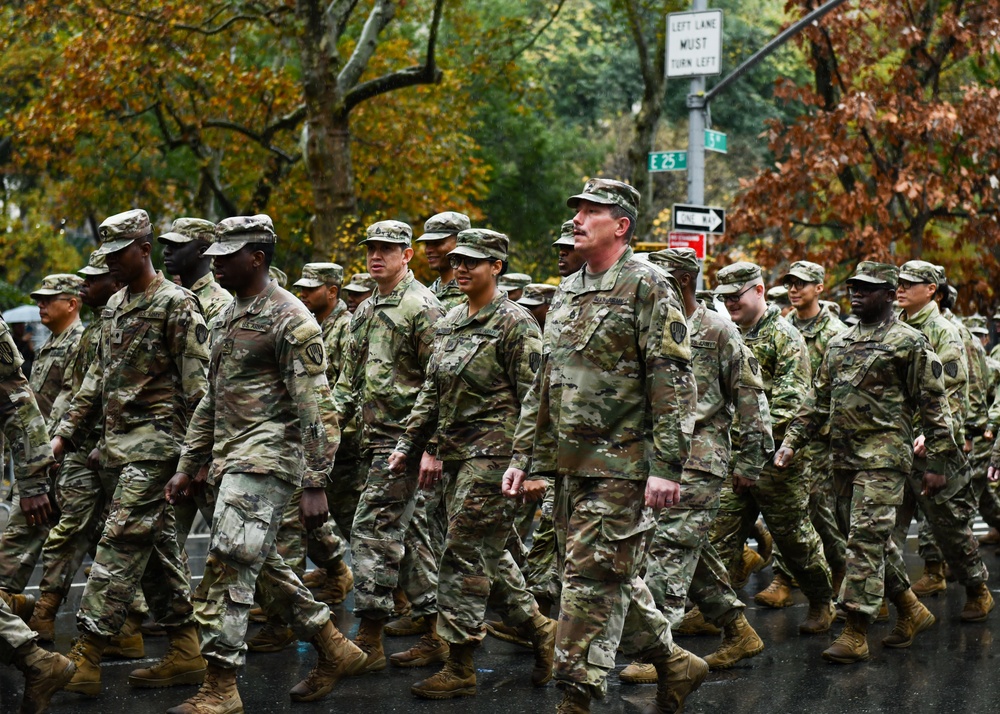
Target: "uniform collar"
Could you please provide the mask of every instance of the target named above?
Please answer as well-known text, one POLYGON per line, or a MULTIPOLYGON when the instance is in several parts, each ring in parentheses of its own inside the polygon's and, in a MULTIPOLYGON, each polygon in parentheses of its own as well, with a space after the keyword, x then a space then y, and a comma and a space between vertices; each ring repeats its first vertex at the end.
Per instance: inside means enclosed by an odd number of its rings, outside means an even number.
POLYGON ((382 296, 379 292, 377 286, 370 299, 372 302, 373 307, 392 306, 397 306, 401 301, 406 291, 415 279, 412 270, 407 270, 406 274, 387 296, 382 296))
POLYGON ((590 292, 607 291, 614 289, 619 275, 624 265, 633 255, 632 247, 628 247, 619 258, 603 275, 599 284, 585 285, 584 280, 585 266, 575 273, 568 277, 562 282, 561 286, 564 291, 571 294, 582 294, 590 292))
MULTIPOLYGON (((463 319, 458 323, 457 327, 463 327, 473 323, 484 324, 493 316, 500 306, 508 299, 505 291, 500 290, 496 296, 486 305, 475 314, 470 317, 467 312, 463 319)), ((467 311, 468 307, 467 303, 463 306, 467 311)))
POLYGON ((939 308, 936 302, 932 300, 911 318, 908 318, 905 310, 901 311, 900 318, 905 323, 918 328, 940 314, 939 308))
POLYGON ((747 339, 756 337, 764 327, 769 325, 777 320, 780 316, 780 309, 775 305, 768 305, 765 311, 759 320, 744 334, 747 339))

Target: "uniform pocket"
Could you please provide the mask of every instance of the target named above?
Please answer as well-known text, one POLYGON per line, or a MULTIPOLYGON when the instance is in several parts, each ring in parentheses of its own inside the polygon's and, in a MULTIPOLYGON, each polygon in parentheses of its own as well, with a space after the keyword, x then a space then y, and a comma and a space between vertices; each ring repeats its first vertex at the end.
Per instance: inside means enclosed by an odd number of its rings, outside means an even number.
POLYGON ((212 552, 222 560, 247 565, 251 565, 263 559, 271 544, 268 538, 275 506, 265 500, 255 497, 227 493, 223 497, 216 510, 217 523, 213 523, 212 552))

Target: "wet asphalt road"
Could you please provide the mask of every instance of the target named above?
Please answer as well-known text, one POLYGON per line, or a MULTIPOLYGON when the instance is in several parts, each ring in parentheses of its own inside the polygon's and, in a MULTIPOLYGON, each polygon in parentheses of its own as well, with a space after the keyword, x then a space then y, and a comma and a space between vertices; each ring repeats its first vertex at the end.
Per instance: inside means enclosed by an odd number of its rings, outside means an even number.
MULTIPOLYGON (((1000 609, 984 624, 964 624, 958 621, 965 591, 953 582, 945 594, 924 601, 939 620, 931 630, 920 635, 910 650, 886 650, 878 641, 891 630, 891 622, 872 625, 869 636, 873 660, 860 665, 842 666, 825 663, 819 655, 842 629, 838 622, 831 634, 807 637, 798 635, 797 624, 806 617, 806 599, 797 592, 796 606, 778 611, 757 607, 751 597, 771 580, 771 568, 753 576, 741 595, 749 603, 747 617, 766 643, 765 652, 729 671, 713 673, 689 700, 685 712, 699 714, 711 712, 853 714, 881 712, 991 714, 1000 710, 1000 680, 994 634, 1000 632, 1000 609)), ((238 682, 245 709, 250 714, 337 712, 443 714, 534 712, 554 712, 560 696, 552 684, 538 690, 530 685, 531 654, 515 646, 488 638, 477 654, 479 696, 442 702, 415 700, 408 687, 437 669, 393 669, 341 682, 325 700, 313 703, 291 703, 286 691, 307 673, 316 657, 308 643, 276 654, 250 654, 238 682)), ((165 637, 146 637, 146 659, 103 663, 104 694, 92 699, 64 692, 56 695, 50 711, 78 714, 141 714, 163 712, 196 692, 195 686, 160 690, 136 690, 127 686, 128 671, 159 659, 166 647, 165 637)), ((594 713, 637 713, 654 695, 655 685, 623 685, 612 672, 605 701, 593 704, 594 713)), ((58 619, 56 649, 66 652, 75 633, 74 613, 83 585, 75 586, 58 619)), ((22 685, 16 669, 0 667, 0 714, 16 712, 22 685)), ((990 587, 1000 601, 1000 561, 994 548, 983 547, 984 560, 991 571, 990 587)), ((197 578, 205 557, 206 536, 193 536, 189 543, 190 563, 197 578)), ((679 638, 681 645, 702 656, 716 649, 717 638, 679 638)), ((349 600, 337 610, 341 628, 353 636, 356 627, 349 600)), ((914 553, 915 542, 911 537, 906 556, 912 578, 920 577, 921 564, 914 553)), ((387 652, 403 650, 418 638, 387 638, 387 652)), ((37 594, 37 571, 28 592, 37 594)), ((620 655, 616 672, 629 663, 620 655)))

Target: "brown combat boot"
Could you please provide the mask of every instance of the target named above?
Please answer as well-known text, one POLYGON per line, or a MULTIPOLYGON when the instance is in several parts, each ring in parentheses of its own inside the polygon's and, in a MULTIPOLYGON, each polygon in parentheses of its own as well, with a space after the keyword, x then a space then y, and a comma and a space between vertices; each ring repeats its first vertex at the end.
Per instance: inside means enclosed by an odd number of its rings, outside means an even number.
POLYGON ((978 539, 979 545, 996 545, 1000 544, 1000 530, 994 527, 990 527, 988 533, 978 539))
POLYGON ((273 653, 281 651, 297 641, 294 632, 282 622, 270 619, 253 638, 249 639, 246 643, 250 651, 262 653, 273 653))
POLYGON ((591 698, 589 694, 582 692, 571 686, 564 689, 561 701, 557 706, 556 714, 589 714, 591 698))
POLYGON ((236 669, 224 669, 213 664, 209 664, 201 686, 196 694, 179 705, 167 710, 167 714, 243 714, 244 710, 236 683, 236 669))
POLYGON ((696 606, 684 614, 682 620, 672 627, 672 633, 677 636, 701 636, 705 635, 716 636, 721 633, 721 629, 705 619, 699 608, 696 606))
POLYGON ((658 675, 657 691, 655 700, 645 708, 644 714, 674 714, 681 711, 688 696, 698 688, 709 672, 709 665, 697 656, 675 645, 673 653, 668 656, 660 654, 647 657, 654 665, 658 675))
POLYGON ((318 567, 313 570, 305 574, 302 579, 303 584, 310 589, 314 589, 322 587, 327 577, 326 569, 318 567))
POLYGON ((32 617, 36 602, 35 597, 21 593, 15 594, 0 590, 0 597, 5 601, 12 612, 27 624, 32 617))
POLYGON ((327 569, 327 576, 321 588, 315 589, 314 596, 316 600, 323 602, 329 606, 335 606, 343 603, 346 599, 349 592, 353 589, 354 581, 353 573, 343 560, 339 560, 327 569))
POLYGON ((947 590, 947 585, 944 573, 944 568, 943 563, 927 562, 922 577, 916 582, 912 584, 911 589, 917 597, 928 597, 947 590))
POLYGON ((908 589, 893 599, 897 612, 897 621, 891 633, 881 640, 884 646, 892 648, 906 648, 912 645, 915 635, 928 629, 937 621, 934 616, 917 598, 910 589, 908 589))
POLYGON ((759 604, 771 608, 778 609, 792 606, 794 603, 792 596, 792 588, 790 579, 783 572, 775 572, 773 579, 768 587, 754 596, 754 601, 759 604))
POLYGON ((529 622, 525 624, 525 629, 530 628, 530 637, 534 654, 534 666, 532 672, 531 679, 533 686, 543 686, 551 680, 554 657, 555 639, 557 626, 555 621, 540 613, 536 613, 529 622))
POLYGON ((68 656, 75 666, 75 671, 69 683, 64 686, 64 690, 90 696, 98 696, 101 691, 101 675, 100 664, 103 652, 110 638, 89 633, 83 633, 74 642, 68 656))
POLYGON ((836 618, 836 611, 831 601, 824 601, 820 602, 810 602, 809 608, 806 620, 799 625, 799 630, 801 634, 820 634, 829 631, 836 618))
POLYGON ((757 655, 764 650, 764 643, 746 619, 741 611, 735 619, 724 627, 724 638, 719 648, 714 652, 705 657, 705 661, 711 670, 719 670, 731 668, 740 661, 757 655))
POLYGON ((619 680, 624 683, 633 684, 650 684, 658 682, 658 676, 654 665, 640 661, 636 661, 625 667, 619 675, 619 680))
POLYGON ((163 659, 149 667, 133 670, 127 679, 130 685, 139 688, 161 688, 178 685, 202 684, 206 675, 207 664, 201 653, 197 625, 192 624, 168 630, 169 645, 163 659))
POLYGON ((478 643, 468 643, 458 644, 452 643, 448 659, 443 669, 433 676, 412 685, 411 692, 414 696, 425 699, 441 700, 464 696, 476 696, 476 674, 473 662, 473 653, 478 643))
POLYGON ((123 659, 140 659, 145 657, 144 640, 141 630, 143 615, 130 613, 120 633, 110 639, 108 644, 102 656, 106 659, 118 658, 123 659))
POLYGON ((45 642, 53 642, 55 633, 55 617, 63 598, 59 593, 51 592, 43 592, 35 606, 28 622, 28 627, 38 633, 38 640, 45 642))
POLYGON ((740 560, 736 565, 734 570, 730 574, 731 583, 734 590, 738 590, 744 587, 753 573, 758 572, 765 567, 765 562, 757 552, 744 545, 740 560))
POLYGON ((405 592, 401 587, 397 586, 393 592, 393 598, 394 602, 392 615, 397 618, 409 615, 412 611, 412 607, 405 592))
POLYGON ((18 714, 41 714, 46 711, 52 695, 70 681, 75 671, 75 666, 72 661, 60 654, 49 652, 31 641, 14 650, 12 662, 25 676, 24 694, 18 714))
POLYGON ((500 621, 486 620, 485 625, 487 634, 497 639, 529 649, 533 648, 530 638, 524 636, 521 632, 519 628, 511 627, 500 621))
POLYGON ((414 617, 407 615, 391 621, 386 624, 384 632, 386 636, 400 637, 405 636, 421 635, 434 631, 428 616, 420 616, 414 617))
POLYGON ((262 606, 255 604, 251 609, 248 616, 249 622, 263 624, 267 622, 268 616, 262 606))
MULTIPOLYGON (((419 641, 413 646, 407 650, 392 654, 389 658, 393 665, 407 668, 427 666, 433 664, 447 661, 449 648, 448 643, 439 637, 436 632, 437 614, 433 614, 420 619, 426 620, 429 626, 429 631, 423 634, 419 641)), ((387 633, 390 625, 386 625, 387 633)))
POLYGON ((311 643, 318 654, 318 660, 316 665, 303 680, 290 690, 291 699, 295 701, 314 701, 326 696, 338 681, 344 677, 364 673, 367 659, 365 652, 345 637, 335 626, 332 621, 328 621, 320 631, 312 638, 311 643))
POLYGON ((966 587, 966 602, 960 616, 962 621, 967 622, 981 622, 986 620, 989 613, 994 609, 995 603, 990 591, 986 583, 979 583, 981 584, 966 587))
POLYGON ((374 672, 384 670, 387 665, 383 647, 382 635, 387 618, 375 618, 361 617, 359 623, 357 634, 353 642, 359 648, 368 656, 365 667, 365 672, 374 672))
POLYGON ((773 538, 763 520, 759 518, 754 525, 754 536, 757 543, 757 551, 764 563, 764 567, 770 565, 773 559, 773 538))
POLYGON ((870 655, 867 641, 868 617, 861 613, 848 611, 844 630, 831 646, 822 652, 822 657, 828 661, 841 664, 850 664, 870 659, 870 655))

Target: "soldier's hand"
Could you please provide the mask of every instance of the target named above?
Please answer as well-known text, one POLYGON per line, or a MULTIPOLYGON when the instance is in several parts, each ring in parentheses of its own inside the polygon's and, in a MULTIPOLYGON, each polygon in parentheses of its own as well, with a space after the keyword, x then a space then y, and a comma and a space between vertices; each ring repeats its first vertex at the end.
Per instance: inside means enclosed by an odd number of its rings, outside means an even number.
POLYGON ((187 473, 177 472, 167 483, 164 489, 164 497, 167 502, 171 504, 175 504, 187 499, 189 495, 190 478, 187 473))
POLYGON ((995 466, 991 465, 988 469, 988 480, 991 482, 995 482, 1000 481, 1000 467, 995 466))
POLYGON ((536 502, 544 497, 547 486, 547 482, 544 480, 525 480, 520 488, 522 492, 522 503, 536 502))
POLYGON ((88 468, 93 471, 99 471, 101 467, 101 453, 99 448, 96 447, 88 454, 86 463, 88 468))
POLYGON ((743 494, 747 492, 756 485, 756 481, 742 477, 734 473, 733 476, 733 489, 736 494, 743 494))
POLYGON ((388 467, 390 472, 394 474, 404 474, 406 467, 406 455, 399 451, 395 451, 388 457, 388 467))
POLYGON ((65 453, 65 440, 60 436, 56 436, 51 439, 50 444, 55 460, 61 462, 65 453))
POLYGON ((965 439, 963 448, 963 452, 967 454, 971 452, 973 448, 973 442, 969 439, 965 439))
POLYGON ((930 471, 925 471, 922 482, 923 486, 921 496, 932 497, 945 487, 947 483, 947 478, 943 475, 934 473, 930 471))
POLYGON ((207 480, 210 464, 204 464, 199 470, 189 485, 188 490, 189 495, 193 497, 201 495, 204 492, 207 480))
POLYGON ((300 518, 307 532, 323 526, 327 521, 329 517, 328 503, 325 489, 317 487, 313 488, 304 488, 300 503, 300 518))
POLYGON ((994 437, 994 434, 992 430, 987 429, 984 433, 983 435, 984 439, 988 441, 992 441, 994 437))
POLYGON ((25 517, 27 524, 34 527, 40 526, 49 522, 53 513, 52 505, 47 494, 40 494, 42 495, 31 497, 22 497, 20 500, 20 508, 25 517))
MULTIPOLYGON (((793 449, 782 445, 774 456, 773 464, 778 468, 786 468, 792 462, 795 452, 793 449)), ((735 487, 735 481, 734 483, 734 489, 735 487)))
POLYGON ((513 498, 518 497, 523 494, 522 488, 527 474, 523 470, 511 467, 506 470, 503 476, 501 490, 503 495, 513 498))
POLYGON ((676 505, 679 501, 680 495, 680 484, 663 478, 653 476, 649 476, 646 481, 645 500, 645 505, 656 510, 676 505))
POLYGON ((443 470, 443 463, 434 456, 424 451, 421 458, 419 470, 419 487, 425 489, 433 489, 441 481, 443 470))
POLYGON ((925 442, 925 436, 921 434, 914 441, 914 455, 919 458, 925 457, 927 452, 925 442))

